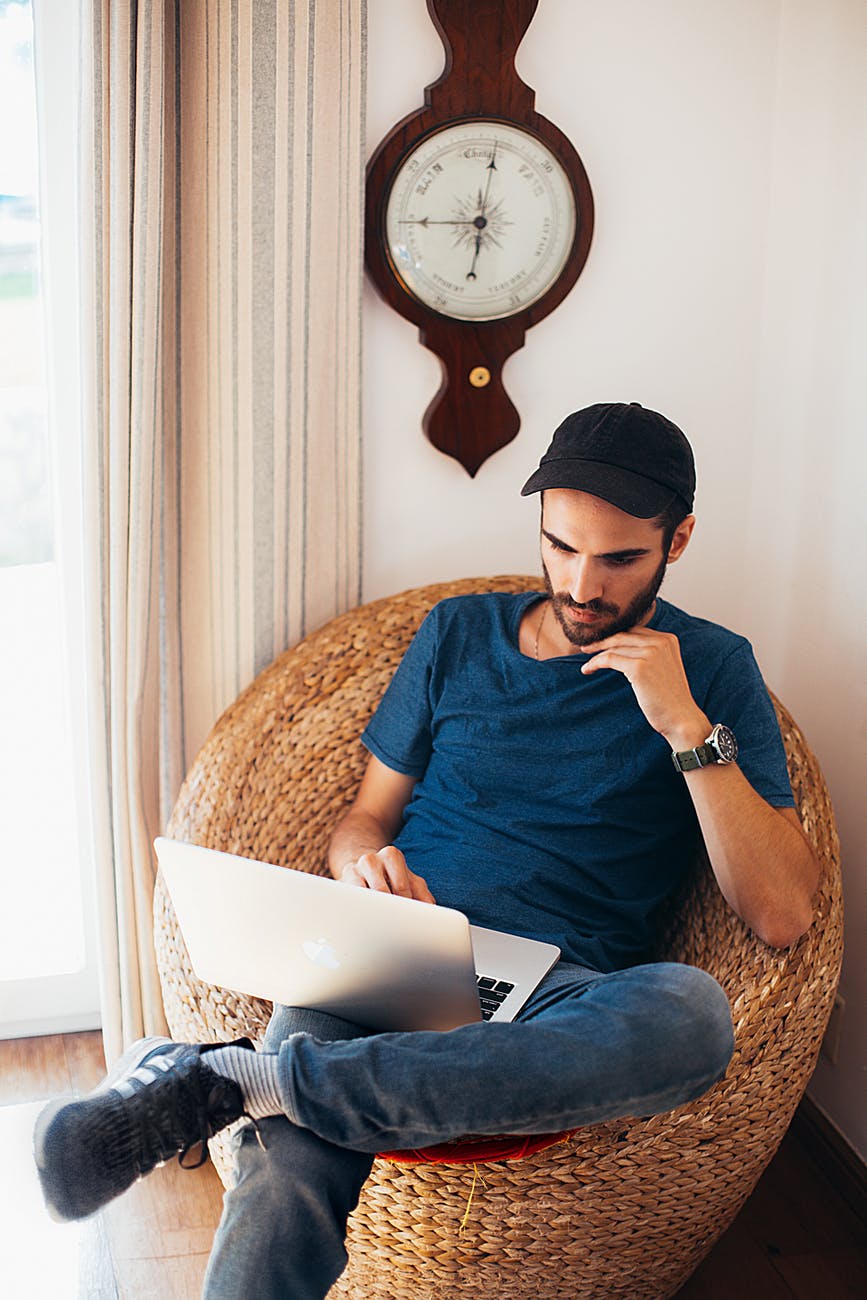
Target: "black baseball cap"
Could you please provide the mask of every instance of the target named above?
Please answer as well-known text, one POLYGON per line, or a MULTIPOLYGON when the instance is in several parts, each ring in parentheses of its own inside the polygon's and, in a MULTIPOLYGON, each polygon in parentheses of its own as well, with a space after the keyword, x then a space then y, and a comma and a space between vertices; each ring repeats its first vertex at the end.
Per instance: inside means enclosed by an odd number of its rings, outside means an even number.
POLYGON ((568 488, 583 491, 607 501, 625 512, 639 518, 654 518, 664 511, 678 498, 691 513, 695 489, 694 457, 687 438, 675 424, 662 415, 637 403, 600 403, 571 414, 560 424, 538 467, 522 488, 523 497, 550 488, 568 488))

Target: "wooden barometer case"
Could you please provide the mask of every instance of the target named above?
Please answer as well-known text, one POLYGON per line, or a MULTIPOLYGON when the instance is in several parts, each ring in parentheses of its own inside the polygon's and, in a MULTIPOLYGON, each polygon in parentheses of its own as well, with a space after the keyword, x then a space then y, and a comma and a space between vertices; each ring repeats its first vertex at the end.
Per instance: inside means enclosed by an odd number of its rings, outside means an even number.
POLYGON ((575 149, 562 132, 534 109, 535 93, 515 72, 514 57, 538 5, 538 0, 427 0, 428 10, 446 49, 444 74, 424 91, 424 106, 400 121, 378 146, 367 168, 365 228, 367 269, 385 302, 418 327, 421 342, 441 359, 442 384, 423 416, 423 429, 435 447, 458 460, 470 475, 518 433, 520 418, 502 383, 502 366, 523 345, 526 330, 549 314, 573 287, 587 259, 593 230, 593 199, 587 175, 575 149))

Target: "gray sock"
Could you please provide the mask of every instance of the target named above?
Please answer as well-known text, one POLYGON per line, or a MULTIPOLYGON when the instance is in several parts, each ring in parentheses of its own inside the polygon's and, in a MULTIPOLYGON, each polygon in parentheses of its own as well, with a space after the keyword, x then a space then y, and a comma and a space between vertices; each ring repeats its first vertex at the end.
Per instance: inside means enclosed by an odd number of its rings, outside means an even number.
POLYGON ((205 1064, 214 1072, 237 1082, 242 1089, 246 1113, 256 1120, 284 1113, 280 1092, 277 1054, 253 1051, 234 1045, 227 1045, 207 1052, 203 1059, 205 1064))

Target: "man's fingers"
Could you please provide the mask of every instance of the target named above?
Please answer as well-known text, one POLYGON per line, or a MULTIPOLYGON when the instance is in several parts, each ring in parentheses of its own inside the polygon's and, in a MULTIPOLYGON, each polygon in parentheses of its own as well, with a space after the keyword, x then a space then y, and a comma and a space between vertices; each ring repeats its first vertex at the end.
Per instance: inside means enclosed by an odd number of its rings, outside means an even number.
POLYGON ((402 896, 433 904, 434 899, 424 879, 410 870, 402 853, 393 846, 386 846, 380 853, 391 892, 402 896))
POLYGON ((340 876, 340 883, 344 883, 354 887, 368 888, 368 883, 357 863, 351 863, 342 868, 340 876))
POLYGON ((403 854, 393 846, 387 846, 376 854, 382 866, 385 886, 390 892, 399 896, 411 898, 413 894, 409 871, 403 854))
POLYGON ((603 650, 596 654, 580 667, 583 674, 589 674, 602 668, 610 668, 625 672, 627 668, 640 660, 643 656, 637 653, 631 653, 627 650, 603 650))
POLYGON ((418 901, 434 904, 435 900, 424 879, 414 873, 410 872, 409 874, 412 887, 412 897, 418 901))
POLYGON ((343 872, 342 879, 348 883, 355 884, 381 892, 393 892, 386 866, 381 853, 372 852, 363 855, 353 864, 347 867, 343 872))
POLYGON ((410 871, 402 853, 392 845, 381 850, 362 855, 356 862, 348 865, 341 874, 341 882, 430 903, 435 901, 423 878, 410 871))

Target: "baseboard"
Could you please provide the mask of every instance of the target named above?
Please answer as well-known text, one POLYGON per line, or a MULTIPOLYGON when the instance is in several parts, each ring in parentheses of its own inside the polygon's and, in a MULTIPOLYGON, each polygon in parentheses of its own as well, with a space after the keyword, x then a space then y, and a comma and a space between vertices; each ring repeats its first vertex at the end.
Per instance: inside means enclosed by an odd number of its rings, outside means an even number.
POLYGON ((15 1039, 70 1034, 98 1030, 101 1026, 101 1014, 97 1011, 93 1013, 62 1015, 7 1022, 0 1031, 0 1040, 15 1039))
POLYGON ((860 1219, 867 1225, 867 1166, 843 1136, 809 1097, 804 1096, 797 1110, 790 1128, 828 1179, 860 1219))

